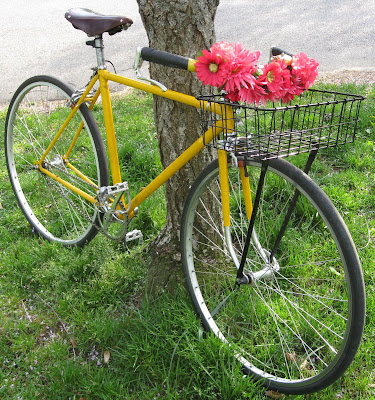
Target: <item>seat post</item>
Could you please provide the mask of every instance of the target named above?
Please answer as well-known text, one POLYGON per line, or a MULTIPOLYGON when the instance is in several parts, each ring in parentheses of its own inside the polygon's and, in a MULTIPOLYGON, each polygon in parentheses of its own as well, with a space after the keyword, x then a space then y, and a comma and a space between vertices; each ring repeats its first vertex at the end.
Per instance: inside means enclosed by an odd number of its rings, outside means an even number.
POLYGON ((95 48, 96 49, 96 53, 98 70, 103 69, 101 70, 106 69, 106 67, 104 55, 104 47, 102 35, 98 35, 91 41, 87 41, 86 44, 91 46, 95 48))

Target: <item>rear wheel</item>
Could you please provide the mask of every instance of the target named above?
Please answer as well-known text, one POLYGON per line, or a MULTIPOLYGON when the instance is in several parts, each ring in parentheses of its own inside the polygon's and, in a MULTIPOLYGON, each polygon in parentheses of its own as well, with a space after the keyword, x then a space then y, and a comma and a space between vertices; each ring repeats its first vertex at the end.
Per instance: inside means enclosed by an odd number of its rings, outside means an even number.
MULTIPOLYGON (((81 245, 93 238, 97 232, 95 225, 98 213, 94 205, 44 173, 34 164, 40 159, 71 111, 68 102, 72 94, 72 89, 54 78, 46 76, 36 76, 24 82, 15 93, 9 108, 6 121, 5 146, 7 166, 13 189, 20 207, 33 229, 46 239, 66 245, 81 245)), ((50 150, 43 163, 43 167, 55 175, 94 197, 99 186, 108 185, 108 171, 103 143, 95 121, 87 106, 83 104, 69 123, 60 137, 50 150), (71 151, 67 153, 79 126, 83 127, 71 151), (83 176, 89 178, 84 181, 83 176)))
MULTIPOLYGON (((193 302, 206 330, 211 331, 224 342, 229 344, 237 358, 243 365, 244 371, 272 389, 287 393, 306 393, 319 390, 331 384, 343 374, 354 358, 362 336, 365 312, 365 299, 363 279, 359 260, 348 230, 332 203, 324 193, 308 176, 287 161, 270 159, 261 195, 251 243, 246 259, 245 270, 250 279, 248 284, 236 285, 236 275, 249 224, 246 213, 238 168, 229 168, 231 221, 230 231, 226 233, 222 221, 218 165, 215 161, 205 169, 192 187, 184 209, 181 232, 181 252, 186 282, 193 302), (301 192, 273 261, 269 263, 269 256, 296 189, 301 192)), ((247 169, 254 200, 262 164, 256 160, 248 162, 247 169)))

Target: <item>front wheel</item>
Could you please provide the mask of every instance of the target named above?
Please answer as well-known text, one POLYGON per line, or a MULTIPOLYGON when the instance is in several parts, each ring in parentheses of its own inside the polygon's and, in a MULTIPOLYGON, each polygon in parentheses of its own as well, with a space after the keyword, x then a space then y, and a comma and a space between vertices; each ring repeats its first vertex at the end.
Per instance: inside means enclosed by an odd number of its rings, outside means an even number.
POLYGON ((98 214, 96 206, 61 183, 57 180, 61 179, 95 198, 98 187, 108 184, 108 171, 104 147, 97 125, 91 113, 85 104, 81 106, 67 125, 58 140, 53 144, 43 162, 43 168, 58 178, 55 178, 43 172, 37 165, 71 112, 69 101, 73 90, 56 79, 48 76, 36 76, 24 82, 16 92, 10 104, 6 120, 5 145, 6 160, 11 183, 18 202, 21 209, 34 230, 46 239, 66 245, 82 245, 94 237, 97 232, 96 225, 98 214))
MULTIPOLYGON (((212 332, 232 349, 236 358, 242 363, 244 371, 273 390, 293 394, 314 392, 331 384, 343 374, 354 358, 362 336, 365 313, 365 297, 363 279, 359 259, 347 228, 332 203, 320 188, 304 173, 285 160, 270 160, 259 202, 258 212, 244 270, 249 278, 249 283, 238 285, 236 281, 237 269, 240 261, 249 223, 245 208, 240 176, 238 167, 229 168, 230 205, 231 225, 229 230, 223 228, 218 163, 214 162, 203 171, 192 187, 185 206, 181 230, 181 249, 184 272, 190 296, 206 330, 212 332), (297 188, 300 193, 279 246, 270 263, 269 256, 297 188)), ((254 200, 262 165, 260 161, 254 160, 246 163, 252 195, 254 200)))

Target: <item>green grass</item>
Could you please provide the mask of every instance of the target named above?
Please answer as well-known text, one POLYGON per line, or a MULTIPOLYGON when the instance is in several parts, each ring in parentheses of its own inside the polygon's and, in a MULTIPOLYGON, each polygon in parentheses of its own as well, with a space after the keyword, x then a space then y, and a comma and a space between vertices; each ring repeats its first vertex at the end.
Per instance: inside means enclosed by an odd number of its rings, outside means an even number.
MULTIPOLYGON (((143 296, 149 262, 141 245, 129 250, 98 235, 87 247, 68 249, 43 241, 34 235, 16 204, 7 175, 1 143, 0 168, 0 399, 247 399, 266 399, 265 390, 256 386, 250 379, 243 379, 238 365, 224 346, 212 337, 202 339, 200 325, 184 287, 179 287, 175 293, 164 293, 156 299, 143 296)), ((306 396, 284 397, 298 399, 375 399, 375 252, 374 248, 375 222, 375 96, 375 88, 347 86, 339 90, 364 93, 368 98, 362 107, 358 137, 355 144, 320 152, 311 174, 330 196, 342 214, 351 231, 362 261, 367 293, 367 321, 363 342, 354 362, 342 379, 320 393, 306 396)), ((120 155, 124 176, 134 194, 161 170, 152 115, 152 98, 147 96, 131 94, 114 103, 114 113, 118 127, 120 155)), ((146 243, 162 228, 165 218, 164 194, 162 189, 141 208, 135 225, 146 233, 146 243)), ((294 157, 295 164, 302 164, 306 156, 294 157)), ((4 127, 5 111, 0 114, 0 126, 4 127)))

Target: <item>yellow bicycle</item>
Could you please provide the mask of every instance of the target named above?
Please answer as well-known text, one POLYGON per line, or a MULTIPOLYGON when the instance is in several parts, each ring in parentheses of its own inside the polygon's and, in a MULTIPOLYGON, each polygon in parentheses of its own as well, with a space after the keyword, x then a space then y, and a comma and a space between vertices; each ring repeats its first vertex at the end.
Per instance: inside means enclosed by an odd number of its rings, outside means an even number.
MULTIPOLYGON (((160 82, 133 80, 107 71, 103 51, 103 33, 114 34, 128 28, 132 21, 125 17, 100 15, 85 9, 72 9, 65 15, 73 25, 94 38, 87 43, 96 49, 97 67, 89 84, 83 89, 74 91, 56 79, 48 76, 36 76, 24 82, 13 96, 6 119, 5 148, 9 176, 19 205, 34 230, 46 239, 70 246, 86 244, 99 231, 116 240, 131 240, 141 237, 140 231, 128 231, 128 222, 135 217, 143 201, 206 146, 215 146, 219 158, 205 167, 191 188, 185 207, 181 227, 181 255, 188 291, 205 328, 229 346, 243 367, 243 371, 272 389, 287 393, 306 393, 319 390, 331 384, 343 374, 353 360, 361 340, 365 315, 365 294, 360 262, 348 229, 329 198, 307 175, 317 150, 351 141, 355 131, 361 97, 349 94, 310 90, 287 106, 274 104, 264 108, 231 103, 218 96, 196 97, 167 89, 160 82), (200 109, 206 127, 201 137, 132 199, 129 189, 132 184, 121 177, 109 86, 111 81, 200 109), (107 150, 91 111, 100 97, 104 116, 107 150), (304 172, 285 160, 286 156, 304 152, 310 153, 304 172)), ((172 67, 195 71, 195 60, 147 48, 138 50, 136 70, 142 59, 172 67)))

